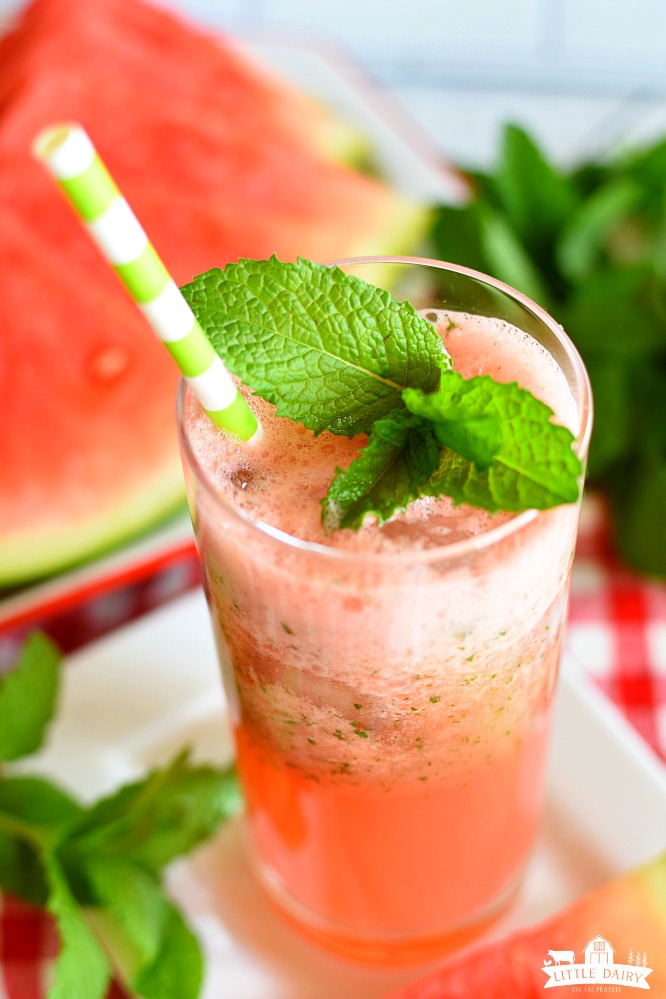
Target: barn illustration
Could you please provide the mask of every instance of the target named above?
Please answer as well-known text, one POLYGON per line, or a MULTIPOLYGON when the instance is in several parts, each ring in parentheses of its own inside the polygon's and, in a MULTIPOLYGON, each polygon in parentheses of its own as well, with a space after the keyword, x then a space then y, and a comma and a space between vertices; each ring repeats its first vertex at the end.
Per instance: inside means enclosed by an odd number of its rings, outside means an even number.
POLYGON ((588 942, 584 949, 585 965, 605 964, 612 965, 614 962, 614 949, 610 943, 606 939, 601 936, 597 936, 588 942))

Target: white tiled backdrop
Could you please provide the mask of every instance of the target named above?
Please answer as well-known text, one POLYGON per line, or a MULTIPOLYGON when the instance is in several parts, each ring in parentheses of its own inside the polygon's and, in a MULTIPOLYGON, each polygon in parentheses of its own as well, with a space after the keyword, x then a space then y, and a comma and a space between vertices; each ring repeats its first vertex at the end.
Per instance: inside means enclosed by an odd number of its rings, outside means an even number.
MULTIPOLYGON (((450 158, 470 164, 485 164, 492 156, 501 122, 510 119, 530 128, 554 156, 565 162, 590 152, 597 153, 618 142, 649 138, 666 130, 666 0, 166 0, 172 6, 204 25, 241 34, 278 34, 336 44, 356 55, 377 79, 389 87, 450 158)), ((16 0, 0 0, 0 15, 10 15, 19 5, 16 0)))
POLYGON ((618 143, 650 138, 666 130, 666 0, 173 0, 174 5, 206 24, 240 32, 295 33, 339 44, 357 56, 376 78, 388 86, 451 159, 470 164, 487 164, 493 156, 501 123, 511 119, 529 128, 555 157, 564 162, 602 152, 618 143))
MULTIPOLYGON (((229 28, 257 26, 281 29, 300 28, 338 40, 348 46, 387 82, 398 84, 455 84, 533 88, 562 88, 607 94, 625 93, 628 88, 647 96, 666 94, 666 0, 171 0, 172 4, 208 25, 229 28)), ((18 6, 16 0, 0 0, 0 12, 9 12, 18 6)))
POLYGON ((666 0, 177 0, 179 6, 208 23, 232 27, 248 22, 282 29, 301 27, 339 40, 350 48, 387 82, 395 84, 456 84, 537 88, 557 87, 606 94, 624 93, 629 88, 647 95, 666 94, 666 0))

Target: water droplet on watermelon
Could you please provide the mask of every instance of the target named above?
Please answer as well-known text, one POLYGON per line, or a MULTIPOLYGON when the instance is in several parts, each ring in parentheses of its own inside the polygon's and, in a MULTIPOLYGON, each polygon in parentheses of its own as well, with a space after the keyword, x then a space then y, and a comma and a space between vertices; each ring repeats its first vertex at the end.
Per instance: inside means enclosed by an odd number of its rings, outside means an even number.
POLYGON ((90 375, 93 379, 103 382, 110 382, 121 376, 129 365, 129 353, 124 349, 117 346, 106 346, 98 349, 90 356, 87 367, 90 375))

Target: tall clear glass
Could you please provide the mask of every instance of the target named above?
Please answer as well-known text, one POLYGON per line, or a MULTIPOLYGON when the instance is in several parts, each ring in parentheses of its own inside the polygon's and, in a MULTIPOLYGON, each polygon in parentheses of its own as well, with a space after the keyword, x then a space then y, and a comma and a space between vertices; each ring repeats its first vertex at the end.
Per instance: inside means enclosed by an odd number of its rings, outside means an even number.
MULTIPOLYGON (((461 941, 500 911, 515 890, 538 823, 550 718, 565 619, 579 505, 523 512, 465 540, 392 552, 352 552, 305 542, 248 517, 211 481, 189 438, 192 403, 183 385, 179 403, 180 435, 190 506, 236 742, 239 769, 246 793, 248 841, 261 881, 287 918, 331 949, 382 963, 425 958, 461 941)), ((575 411, 577 453, 585 460, 591 427, 591 397, 587 375, 577 351, 557 323, 527 298, 491 278, 457 266, 419 259, 366 258, 338 264, 424 309, 494 317, 531 335, 552 357, 566 378, 575 411)))

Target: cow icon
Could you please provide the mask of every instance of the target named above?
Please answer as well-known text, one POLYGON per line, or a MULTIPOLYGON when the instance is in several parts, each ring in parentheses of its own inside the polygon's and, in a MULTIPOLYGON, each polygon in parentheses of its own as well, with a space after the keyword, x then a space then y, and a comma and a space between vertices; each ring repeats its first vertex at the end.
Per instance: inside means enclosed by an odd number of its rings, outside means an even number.
POLYGON ((572 951, 558 951, 548 950, 548 956, 552 958, 556 965, 558 965, 565 963, 572 965, 575 963, 575 953, 572 951))

